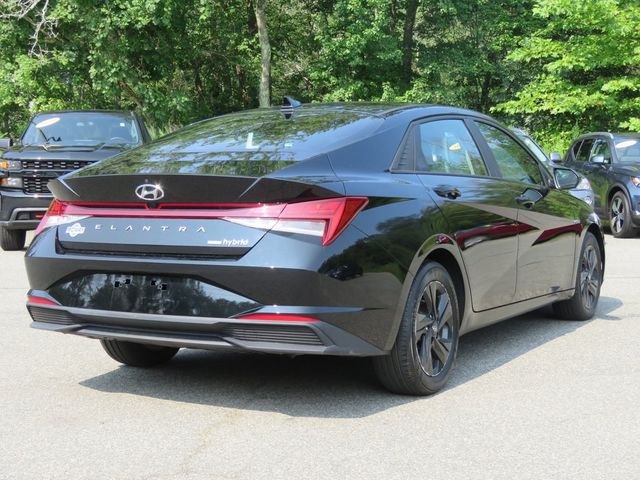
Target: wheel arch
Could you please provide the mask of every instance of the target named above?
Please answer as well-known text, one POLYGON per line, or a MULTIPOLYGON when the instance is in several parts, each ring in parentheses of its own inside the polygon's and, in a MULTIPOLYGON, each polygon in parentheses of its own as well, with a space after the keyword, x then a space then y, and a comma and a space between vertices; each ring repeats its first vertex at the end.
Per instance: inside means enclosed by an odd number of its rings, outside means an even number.
POLYGON ((460 323, 459 327, 462 327, 463 320, 465 319, 465 311, 467 300, 467 293, 462 269, 458 262, 452 253, 442 248, 437 248, 432 251, 425 259, 421 267, 430 261, 434 261, 442 265, 447 271, 452 278, 456 292, 460 316, 460 323))
POLYGON ((604 278, 605 268, 606 263, 605 260, 605 249, 604 236, 601 228, 595 223, 592 223, 588 226, 587 231, 593 234, 597 240, 601 256, 602 270, 603 279, 604 278))
POLYGON ((471 305, 470 290, 467 275, 461 255, 454 240, 447 235, 439 234, 431 237, 425 242, 415 256, 408 271, 396 309, 393 325, 384 349, 388 351, 392 348, 398 333, 407 300, 416 275, 421 268, 430 261, 439 262, 451 276, 456 290, 460 316, 460 332, 464 333, 471 305))
POLYGON ((609 220, 609 211, 613 197, 617 192, 623 192, 626 196, 629 202, 630 200, 630 196, 628 191, 626 187, 621 183, 617 182, 610 186, 607 194, 606 209, 607 216, 605 220, 608 222, 609 220))

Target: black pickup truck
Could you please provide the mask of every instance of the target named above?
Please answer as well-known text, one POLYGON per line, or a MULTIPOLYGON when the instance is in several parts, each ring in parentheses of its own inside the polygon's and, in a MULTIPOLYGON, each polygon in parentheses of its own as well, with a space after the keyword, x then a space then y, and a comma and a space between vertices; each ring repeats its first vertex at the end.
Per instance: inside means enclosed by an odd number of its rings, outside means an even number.
POLYGON ((107 111, 51 111, 35 115, 20 138, 15 144, 8 138, 0 139, 0 246, 5 250, 23 249, 27 230, 35 229, 50 204, 52 197, 46 184, 54 178, 150 141, 150 136, 141 118, 133 112, 107 111))

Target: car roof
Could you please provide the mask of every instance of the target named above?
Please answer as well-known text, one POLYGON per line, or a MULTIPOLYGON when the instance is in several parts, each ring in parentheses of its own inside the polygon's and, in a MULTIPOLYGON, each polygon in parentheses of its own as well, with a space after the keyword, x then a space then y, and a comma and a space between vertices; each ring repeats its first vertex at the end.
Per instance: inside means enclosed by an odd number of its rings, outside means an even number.
MULTIPOLYGON (((423 112, 428 114, 451 113, 458 114, 458 113, 478 115, 484 116, 481 113, 451 106, 431 104, 389 102, 336 102, 332 103, 307 103, 299 106, 307 112, 316 112, 321 113, 332 111, 358 112, 367 115, 384 117, 403 112, 423 112)), ((260 109, 255 109, 237 113, 250 113, 258 111, 260 109)), ((275 106, 270 108, 273 110, 277 110, 283 107, 275 106)))
MULTIPOLYGON (((294 117, 297 111, 309 115, 332 113, 356 113, 364 118, 369 117, 380 118, 386 120, 396 119, 400 122, 412 121, 425 117, 441 115, 451 115, 472 116, 492 122, 496 122, 493 118, 476 111, 451 106, 432 104, 405 103, 389 102, 335 102, 333 103, 304 103, 294 109, 294 117)), ((260 113, 281 111, 283 106, 271 106, 273 107, 236 111, 199 120, 187 126, 192 126, 216 118, 228 116, 249 115, 260 113)))
POLYGON ((591 132, 580 135, 574 140, 574 144, 577 141, 582 140, 593 137, 603 136, 607 137, 611 139, 620 138, 636 138, 640 137, 640 133, 626 132, 619 133, 615 132, 591 132))
POLYGON ((33 115, 34 118, 39 115, 57 114, 76 113, 84 113, 88 114, 95 113, 101 113, 123 115, 136 115, 132 111, 99 109, 85 110, 77 109, 79 110, 52 110, 40 111, 33 115))

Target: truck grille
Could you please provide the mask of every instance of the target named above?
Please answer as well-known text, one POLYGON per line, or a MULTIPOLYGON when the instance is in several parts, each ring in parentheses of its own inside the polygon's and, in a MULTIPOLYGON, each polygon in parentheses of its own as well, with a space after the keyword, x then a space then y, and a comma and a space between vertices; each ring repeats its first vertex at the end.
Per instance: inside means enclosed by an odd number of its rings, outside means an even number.
POLYGON ((58 160, 22 160, 22 170, 31 170, 31 172, 24 173, 23 182, 23 192, 29 194, 50 194, 47 184, 51 179, 63 174, 94 163, 93 161, 76 160, 72 161, 58 160))
POLYGON ((22 166, 23 170, 34 170, 32 169, 41 170, 75 170, 90 164, 94 161, 73 160, 75 161, 67 160, 22 160, 22 166))
POLYGON ((23 189, 25 193, 30 194, 49 194, 50 192, 47 186, 48 181, 52 178, 38 177, 23 177, 23 189))

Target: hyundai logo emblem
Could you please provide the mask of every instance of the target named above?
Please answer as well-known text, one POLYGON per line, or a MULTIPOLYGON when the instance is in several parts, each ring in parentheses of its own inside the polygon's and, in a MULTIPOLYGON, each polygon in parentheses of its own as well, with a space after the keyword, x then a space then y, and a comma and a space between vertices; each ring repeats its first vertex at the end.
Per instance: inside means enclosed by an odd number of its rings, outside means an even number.
POLYGON ((164 196, 164 192, 162 188, 158 185, 150 184, 142 184, 135 188, 135 193, 140 199, 148 201, 156 201, 162 199, 164 196))

